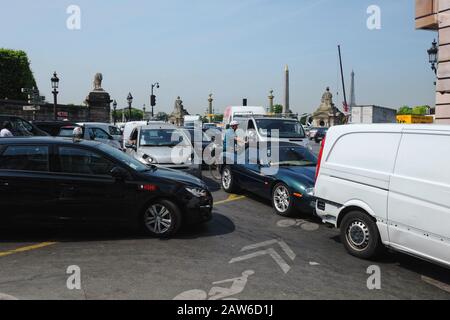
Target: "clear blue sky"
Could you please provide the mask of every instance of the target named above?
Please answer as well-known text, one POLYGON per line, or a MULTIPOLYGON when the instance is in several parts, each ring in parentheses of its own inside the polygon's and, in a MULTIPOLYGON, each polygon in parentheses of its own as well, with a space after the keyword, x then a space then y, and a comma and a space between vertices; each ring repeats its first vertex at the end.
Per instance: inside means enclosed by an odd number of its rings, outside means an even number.
MULTIPOLYGON (((288 64, 291 71, 291 107, 298 113, 309 112, 317 108, 326 85, 335 93, 338 89, 337 43, 342 45, 347 85, 349 90, 351 69, 356 71, 357 103, 362 104, 374 104, 394 107, 434 103, 434 76, 428 63, 427 50, 436 34, 428 31, 416 31, 414 27, 414 0, 144 0, 67 0, 12 1, 0 0, 2 10, 0 47, 25 50, 28 54, 41 92, 51 101, 50 77, 55 69, 61 77, 60 102, 81 104, 92 87, 93 76, 97 72, 103 72, 103 86, 122 107, 126 104, 126 96, 130 90, 135 98, 134 106, 149 105, 150 84, 158 80, 162 86, 158 93, 158 111, 172 111, 175 98, 180 95, 190 113, 203 113, 207 105, 208 93, 214 93, 216 111, 221 113, 226 105, 240 104, 243 97, 247 97, 252 105, 267 105, 268 90, 274 89, 277 103, 282 103, 284 65, 288 64), (72 4, 79 5, 82 11, 81 30, 71 31, 66 28, 67 7, 72 4), (369 31, 366 26, 367 7, 374 4, 381 8, 382 30, 369 31)), ((334 102, 341 107, 342 96, 334 102)))

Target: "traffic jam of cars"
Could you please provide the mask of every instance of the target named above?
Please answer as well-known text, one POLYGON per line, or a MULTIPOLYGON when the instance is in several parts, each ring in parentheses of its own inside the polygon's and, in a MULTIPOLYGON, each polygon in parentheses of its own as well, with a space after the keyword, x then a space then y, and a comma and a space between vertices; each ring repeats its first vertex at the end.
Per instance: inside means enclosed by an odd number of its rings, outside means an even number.
MULTIPOLYGON (((29 122, 17 117, 1 116, 2 129, 12 133, 0 139, 0 203, 2 210, 2 227, 78 225, 102 226, 107 224, 131 227, 136 233, 160 239, 177 239, 181 230, 205 226, 215 221, 225 221, 224 214, 216 215, 216 203, 229 204, 240 196, 252 198, 254 207, 271 205, 274 216, 299 225, 312 220, 326 229, 339 228, 339 242, 352 257, 375 261, 388 250, 413 257, 444 268, 450 268, 450 174, 446 167, 446 148, 437 148, 450 143, 450 127, 418 125, 344 125, 328 128, 303 127, 295 115, 267 115, 263 108, 238 106, 226 109, 223 123, 203 125, 195 121, 182 127, 159 121, 141 121, 125 123, 119 126, 105 123, 72 123, 65 121, 29 122), (228 195, 217 202, 216 195, 228 195), (428 161, 426 165, 421 161, 425 155, 428 161)), ((245 217, 246 213, 237 207, 235 213, 245 217)))

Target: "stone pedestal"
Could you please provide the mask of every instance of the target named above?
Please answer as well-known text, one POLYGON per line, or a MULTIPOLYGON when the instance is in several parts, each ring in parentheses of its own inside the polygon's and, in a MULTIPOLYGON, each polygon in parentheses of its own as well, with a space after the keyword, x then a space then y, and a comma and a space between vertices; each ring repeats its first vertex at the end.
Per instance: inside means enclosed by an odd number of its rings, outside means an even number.
POLYGON ((112 101, 108 92, 97 90, 95 91, 90 92, 87 98, 86 97, 86 102, 88 106, 88 116, 89 122, 103 122, 110 123, 110 118, 111 110, 110 105, 112 101))

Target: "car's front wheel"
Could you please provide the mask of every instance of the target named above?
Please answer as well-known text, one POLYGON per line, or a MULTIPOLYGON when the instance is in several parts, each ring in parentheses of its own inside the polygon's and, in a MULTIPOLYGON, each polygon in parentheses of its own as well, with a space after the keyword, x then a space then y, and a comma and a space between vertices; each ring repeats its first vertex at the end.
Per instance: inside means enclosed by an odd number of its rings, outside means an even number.
POLYGON ((225 166, 222 172, 222 179, 221 179, 222 187, 226 193, 236 193, 238 189, 235 182, 235 178, 231 169, 229 166, 225 166))
POLYGON ((290 192, 288 186, 283 183, 278 183, 274 188, 272 194, 272 201, 273 207, 276 213, 281 216, 286 217, 291 216, 294 211, 294 206, 292 196, 290 192))
POLYGON ((364 259, 370 259, 376 257, 384 248, 381 242, 381 238, 376 223, 366 214, 359 211, 352 211, 345 216, 341 224, 341 240, 347 251, 352 255, 364 259))
POLYGON ((150 204, 146 209, 142 218, 141 224, 145 233, 149 235, 162 238, 171 236, 177 233, 181 225, 181 220, 182 220, 180 211, 177 205, 171 201, 167 200, 160 200, 150 204))

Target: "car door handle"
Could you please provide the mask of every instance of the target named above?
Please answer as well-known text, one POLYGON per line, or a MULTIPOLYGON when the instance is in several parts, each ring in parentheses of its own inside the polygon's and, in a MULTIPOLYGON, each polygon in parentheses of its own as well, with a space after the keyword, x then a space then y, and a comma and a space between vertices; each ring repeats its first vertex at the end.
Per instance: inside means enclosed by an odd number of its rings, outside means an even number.
POLYGON ((0 186, 9 186, 9 182, 5 181, 0 181, 0 186))

